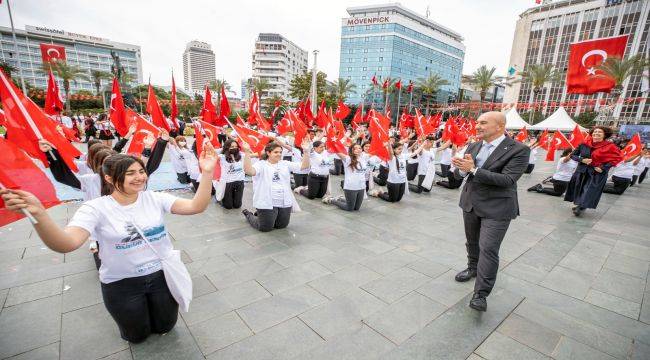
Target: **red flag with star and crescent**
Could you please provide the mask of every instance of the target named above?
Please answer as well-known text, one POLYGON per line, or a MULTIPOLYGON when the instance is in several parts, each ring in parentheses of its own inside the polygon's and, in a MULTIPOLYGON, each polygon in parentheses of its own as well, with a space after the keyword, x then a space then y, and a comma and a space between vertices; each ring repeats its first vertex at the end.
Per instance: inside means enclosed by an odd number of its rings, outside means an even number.
POLYGON ((584 135, 581 131, 579 125, 576 124, 570 136, 569 141, 574 148, 578 147, 580 144, 584 142, 584 135))
POLYGON ((66 55, 65 46, 59 45, 40 43, 40 47, 42 58, 42 63, 48 63, 54 61, 66 61, 66 55))
POLYGON ((642 146, 639 133, 636 133, 631 139, 622 151, 622 154, 625 160, 627 160, 636 156, 640 154, 642 150, 642 146))
POLYGON ((609 93, 615 84, 614 80, 604 75, 602 71, 597 68, 607 59, 613 57, 623 58, 628 38, 628 35, 614 37, 584 41, 571 44, 567 72, 567 93, 584 94, 592 94, 598 92, 605 92, 609 93))
POLYGON ((545 161, 555 161, 555 154, 556 150, 562 150, 567 148, 571 148, 572 146, 566 137, 559 131, 555 131, 555 132, 551 140, 548 144, 547 153, 545 161))
POLYGON ((50 68, 48 76, 47 90, 45 103, 44 110, 46 114, 51 115, 59 115, 64 108, 64 104, 59 91, 58 85, 50 68))
POLYGON ((125 136, 127 134, 128 130, 126 119, 125 107, 119 84, 119 83, 116 77, 113 80, 112 88, 112 92, 110 100, 109 118, 116 130, 121 136, 125 136))

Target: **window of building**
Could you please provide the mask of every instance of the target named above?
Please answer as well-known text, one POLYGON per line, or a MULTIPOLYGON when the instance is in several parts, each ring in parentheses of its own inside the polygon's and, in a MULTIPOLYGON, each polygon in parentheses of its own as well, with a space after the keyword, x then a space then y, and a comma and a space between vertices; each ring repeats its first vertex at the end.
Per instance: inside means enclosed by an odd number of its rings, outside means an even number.
POLYGON ((382 67, 378 67, 377 69, 378 71, 382 71, 383 68, 382 67))
POLYGON ((382 52, 384 51, 384 48, 380 48, 379 51, 382 52))
POLYGON ((363 62, 367 62, 367 58, 363 58, 363 62))
POLYGON ((365 39, 365 42, 369 42, 370 38, 369 37, 365 37, 364 41, 365 39))
POLYGON ((363 71, 367 71, 367 67, 363 67, 362 70, 363 71))
POLYGON ((364 53, 368 53, 368 49, 364 49, 364 53))
POLYGON ((352 67, 348 67, 347 70, 349 72, 351 72, 353 68, 352 67))
POLYGON ((382 62, 384 58, 383 57, 379 57, 379 61, 382 62))
POLYGON ((348 52, 349 54, 353 54, 354 52, 354 50, 353 49, 349 49, 348 52))

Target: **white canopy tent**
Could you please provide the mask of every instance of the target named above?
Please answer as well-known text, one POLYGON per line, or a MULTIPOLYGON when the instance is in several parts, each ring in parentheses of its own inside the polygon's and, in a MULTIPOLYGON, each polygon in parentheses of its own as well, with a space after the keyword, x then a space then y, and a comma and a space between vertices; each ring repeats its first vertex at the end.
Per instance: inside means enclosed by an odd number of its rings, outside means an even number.
POLYGON ((523 119, 519 114, 514 106, 505 114, 506 118, 506 129, 511 130, 515 130, 513 129, 519 130, 524 127, 529 128, 532 126, 523 119))
MULTIPOLYGON (((541 122, 530 127, 529 129, 534 130, 549 130, 572 131, 577 124, 568 114, 563 107, 559 107, 557 110, 546 119, 541 122)), ((580 127, 581 131, 585 128, 580 127)))

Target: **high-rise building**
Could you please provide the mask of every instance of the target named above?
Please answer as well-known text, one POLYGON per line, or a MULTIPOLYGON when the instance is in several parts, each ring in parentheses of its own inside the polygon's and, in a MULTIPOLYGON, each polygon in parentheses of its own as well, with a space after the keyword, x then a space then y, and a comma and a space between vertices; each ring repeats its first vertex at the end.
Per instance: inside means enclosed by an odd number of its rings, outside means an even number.
MULTIPOLYGON (((95 36, 78 34, 58 29, 26 25, 24 30, 16 29, 18 50, 14 45, 11 28, 5 27, 0 27, 0 56, 1 60, 16 68, 20 68, 25 81, 35 87, 42 88, 47 87, 47 75, 41 72, 42 62, 40 44, 53 44, 65 47, 66 59, 67 64, 78 66, 89 74, 91 70, 110 72, 113 61, 111 54, 112 51, 119 56, 120 62, 126 73, 130 74, 134 82, 141 83, 143 78, 141 53, 140 46, 116 42, 95 36)), ((96 91, 93 82, 79 78, 76 82, 70 82, 71 93, 81 90, 96 91)), ((109 85, 111 80, 102 80, 102 86, 109 85)), ((18 82, 18 73, 17 69, 12 75, 18 82)))
POLYGON ((183 56, 184 89, 194 94, 196 92, 201 93, 208 84, 216 80, 215 61, 215 55, 211 48, 211 44, 194 40, 187 43, 183 56))
MULTIPOLYGON (((269 33, 260 33, 255 42, 255 46, 252 56, 252 77, 254 81, 264 80, 269 83, 270 88, 259 96, 265 98, 275 96, 279 96, 287 100, 298 100, 290 98, 289 93, 289 88, 291 80, 296 76, 301 74, 307 70, 309 53, 279 34, 269 33)), ((242 98, 247 97, 242 94, 242 98)))
POLYGON ((339 77, 351 81, 356 87, 356 93, 349 96, 347 102, 358 103, 364 99, 367 104, 373 94, 371 80, 375 76, 379 79, 401 79, 403 84, 436 74, 448 81, 449 85, 443 86, 438 95, 438 101, 447 101, 450 95, 457 93, 460 86, 465 50, 462 35, 410 10, 397 3, 354 7, 346 9, 350 17, 342 19, 339 77))
MULTIPOLYGON (((559 71, 566 71, 569 53, 569 45, 576 42, 593 39, 624 35, 629 35, 625 53, 626 57, 636 54, 648 54, 648 34, 650 30, 650 1, 638 0, 565 0, 549 3, 529 9, 521 14, 516 26, 510 59, 510 68, 519 72, 534 64, 553 64, 559 71)), ((504 103, 542 103, 545 114, 550 114, 562 103, 577 104, 565 108, 571 115, 576 116, 587 110, 599 110, 601 103, 612 102, 611 96, 604 93, 589 95, 567 94, 564 78, 545 87, 535 98, 530 83, 525 82, 506 87, 504 99, 504 103)), ((643 73, 639 71, 631 76, 623 85, 623 98, 645 98, 639 102, 623 103, 615 108, 612 117, 618 121, 637 122, 650 119, 650 103, 647 99, 648 95, 647 82, 643 78, 643 73)))

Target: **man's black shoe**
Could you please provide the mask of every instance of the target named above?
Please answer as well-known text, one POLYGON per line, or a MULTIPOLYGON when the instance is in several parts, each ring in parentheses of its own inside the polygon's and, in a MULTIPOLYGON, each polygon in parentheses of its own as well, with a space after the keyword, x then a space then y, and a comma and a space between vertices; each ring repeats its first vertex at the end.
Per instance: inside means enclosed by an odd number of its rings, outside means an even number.
POLYGON ((471 308, 475 310, 485 312, 487 309, 487 302, 485 297, 481 296, 477 293, 475 293, 470 301, 469 306, 471 308))
POLYGON ((475 269, 469 269, 469 268, 460 272, 455 276, 455 280, 458 282, 464 282, 468 281, 472 278, 476 277, 477 273, 475 269))

